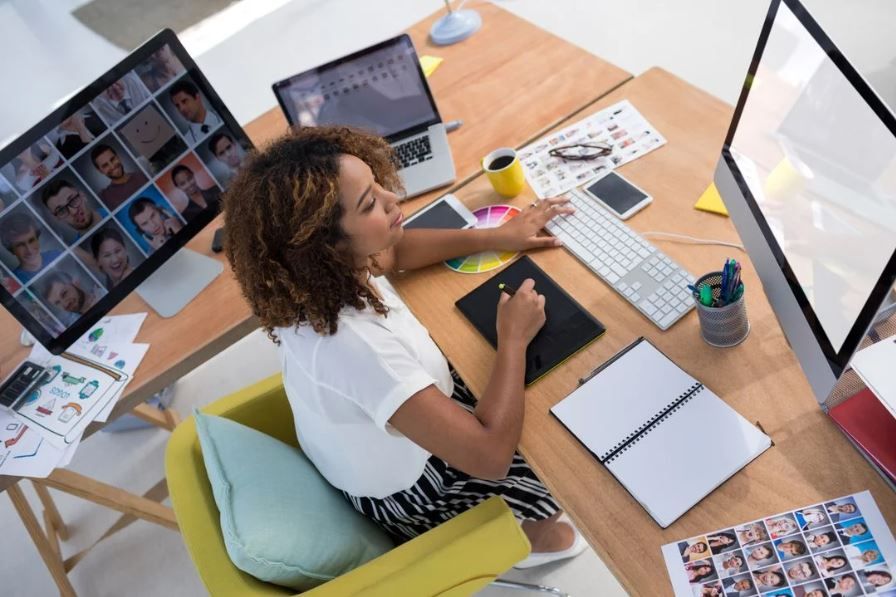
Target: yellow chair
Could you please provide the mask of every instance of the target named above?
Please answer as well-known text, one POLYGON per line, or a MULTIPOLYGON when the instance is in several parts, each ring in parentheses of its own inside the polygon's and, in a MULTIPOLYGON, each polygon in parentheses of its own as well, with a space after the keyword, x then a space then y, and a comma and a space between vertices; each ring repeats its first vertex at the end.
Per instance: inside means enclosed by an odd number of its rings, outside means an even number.
MULTIPOLYGON (((303 594, 315 597, 362 595, 366 597, 427 596, 459 597, 472 594, 493 582, 497 576, 528 555, 531 546, 510 510, 500 498, 494 497, 434 529, 343 575, 303 594)), ((219 524, 219 513, 207 478, 193 416, 175 428, 167 447, 165 465, 169 492, 183 539, 205 587, 212 596, 259 596, 292 595, 292 590, 261 581, 235 568, 227 554, 219 524)), ((282 385, 281 376, 277 374, 217 401, 202 410, 206 413, 225 417, 258 430, 294 446, 298 446, 292 414, 282 385)), ((506 581, 497 581, 502 586, 560 594, 556 589, 506 581)))

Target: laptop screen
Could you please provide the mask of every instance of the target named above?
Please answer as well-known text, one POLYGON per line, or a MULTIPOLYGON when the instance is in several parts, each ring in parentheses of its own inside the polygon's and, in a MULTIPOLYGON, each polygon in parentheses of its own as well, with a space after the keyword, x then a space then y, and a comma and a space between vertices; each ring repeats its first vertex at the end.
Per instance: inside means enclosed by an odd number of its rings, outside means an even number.
POLYGON ((407 130, 439 122, 439 116, 424 78, 413 46, 407 34, 397 37, 274 84, 274 90, 290 124, 301 126, 340 124, 367 129, 387 138, 407 130))

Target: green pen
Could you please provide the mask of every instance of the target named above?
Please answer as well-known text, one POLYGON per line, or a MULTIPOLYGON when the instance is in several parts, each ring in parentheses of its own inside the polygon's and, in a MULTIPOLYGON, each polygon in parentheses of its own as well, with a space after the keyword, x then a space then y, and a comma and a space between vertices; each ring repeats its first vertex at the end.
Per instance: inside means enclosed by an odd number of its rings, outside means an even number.
POLYGON ((510 286, 502 282, 498 284, 498 288, 512 297, 515 295, 515 290, 510 286))
POLYGON ((705 284, 700 286, 700 301, 703 305, 708 307, 712 306, 713 301, 712 296, 712 288, 708 285, 705 284))

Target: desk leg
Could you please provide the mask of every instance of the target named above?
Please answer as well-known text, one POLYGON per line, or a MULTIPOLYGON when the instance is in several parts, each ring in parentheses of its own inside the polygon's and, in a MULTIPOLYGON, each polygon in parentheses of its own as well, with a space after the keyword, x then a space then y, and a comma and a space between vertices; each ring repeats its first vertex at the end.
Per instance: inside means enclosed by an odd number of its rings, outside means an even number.
POLYGON ((160 503, 101 482, 65 469, 56 469, 45 479, 40 481, 45 485, 120 512, 157 524, 175 531, 179 530, 173 510, 160 503))
POLYGON ((181 418, 179 414, 175 409, 169 407, 162 411, 168 423, 168 427, 172 432, 180 422, 181 418))
MULTIPOLYGON (((44 518, 46 523, 52 527, 54 534, 64 541, 69 538, 69 532, 47 488, 42 485, 38 480, 32 480, 32 484, 41 502, 44 509, 44 518)), ((50 534, 50 527, 47 530, 48 537, 50 534)))
POLYGON ((7 492, 18 514, 55 582, 59 590, 61 597, 76 597, 76 594, 67 576, 59 554, 54 549, 51 543, 42 531, 39 522, 18 485, 18 483, 7 488, 7 492))
POLYGON ((156 426, 173 431, 180 420, 178 413, 170 408, 162 410, 144 403, 138 405, 132 410, 132 414, 149 423, 156 426))
MULTIPOLYGON (((105 533, 90 546, 64 560, 65 571, 69 571, 95 547, 99 542, 104 540, 115 533, 125 528, 138 519, 134 515, 123 514, 105 533)), ((163 479, 143 494, 143 497, 156 502, 160 502, 168 497, 167 480, 163 479)))

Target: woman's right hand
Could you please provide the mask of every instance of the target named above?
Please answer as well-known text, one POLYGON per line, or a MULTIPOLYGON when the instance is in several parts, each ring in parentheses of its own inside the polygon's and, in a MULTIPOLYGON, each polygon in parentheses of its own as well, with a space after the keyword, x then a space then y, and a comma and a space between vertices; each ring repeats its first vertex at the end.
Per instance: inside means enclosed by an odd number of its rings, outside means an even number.
POLYGON ((512 297, 505 292, 501 292, 498 306, 496 323, 498 340, 499 344, 506 342, 519 342, 526 347, 545 323, 545 297, 536 292, 534 280, 527 278, 512 297))

